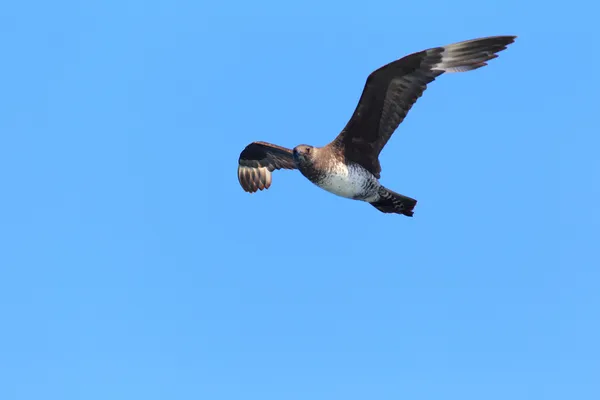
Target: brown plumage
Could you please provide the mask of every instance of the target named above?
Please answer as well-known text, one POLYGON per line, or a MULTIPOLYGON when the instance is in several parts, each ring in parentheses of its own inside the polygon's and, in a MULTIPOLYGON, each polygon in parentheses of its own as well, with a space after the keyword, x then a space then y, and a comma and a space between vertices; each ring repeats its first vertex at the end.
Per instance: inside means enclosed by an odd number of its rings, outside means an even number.
POLYGON ((369 202, 380 211, 411 215, 417 201, 387 189, 378 182, 381 170, 378 156, 406 115, 431 82, 444 73, 465 72, 483 67, 515 40, 516 36, 495 36, 460 42, 445 46, 432 48, 411 54, 377 69, 368 76, 361 96, 352 116, 340 134, 327 145, 321 148, 304 145, 298 146, 293 150, 263 142, 252 142, 240 154, 238 166, 238 178, 243 189, 249 193, 270 188, 272 172, 277 169, 297 169, 312 182, 326 190, 341 196, 369 202))

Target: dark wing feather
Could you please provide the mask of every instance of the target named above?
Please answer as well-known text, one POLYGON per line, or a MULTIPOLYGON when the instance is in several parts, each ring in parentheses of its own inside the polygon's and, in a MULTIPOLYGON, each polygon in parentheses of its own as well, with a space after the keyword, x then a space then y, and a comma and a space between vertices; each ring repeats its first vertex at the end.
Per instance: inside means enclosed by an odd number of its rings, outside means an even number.
POLYGON ((264 142, 253 142, 247 146, 240 154, 238 165, 238 178, 241 185, 244 190, 251 193, 269 188, 272 180, 272 171, 279 169, 295 169, 292 150, 264 142))
POLYGON ((390 63, 378 69, 369 75, 357 106, 347 125, 333 142, 328 146, 342 147, 346 158, 360 164, 379 178, 381 170, 378 158, 381 151, 414 104, 432 81, 445 72, 465 72, 485 66, 487 61, 497 57, 496 53, 503 50, 514 41, 515 36, 496 36, 471 40, 417 52, 390 63))

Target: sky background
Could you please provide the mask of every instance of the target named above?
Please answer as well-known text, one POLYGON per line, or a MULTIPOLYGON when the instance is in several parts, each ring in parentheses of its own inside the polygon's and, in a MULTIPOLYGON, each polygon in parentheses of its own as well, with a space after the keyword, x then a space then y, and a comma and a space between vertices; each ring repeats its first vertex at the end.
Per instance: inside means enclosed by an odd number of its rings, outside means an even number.
POLYGON ((0 9, 0 320, 0 399, 104 399, 345 399, 600 399, 600 184, 600 149, 597 9, 589 4, 513 0, 483 2, 472 0, 415 2, 149 1, 7 1, 0 9), (457 41, 495 34, 519 35, 518 41, 483 70, 441 77, 429 87, 381 154, 383 184, 419 201, 414 218, 382 214, 367 204, 346 200, 320 190, 296 172, 278 171, 270 191, 249 195, 238 186, 236 171, 238 154, 250 141, 263 140, 290 147, 302 143, 324 145, 337 135, 351 115, 370 71, 412 52, 457 41))

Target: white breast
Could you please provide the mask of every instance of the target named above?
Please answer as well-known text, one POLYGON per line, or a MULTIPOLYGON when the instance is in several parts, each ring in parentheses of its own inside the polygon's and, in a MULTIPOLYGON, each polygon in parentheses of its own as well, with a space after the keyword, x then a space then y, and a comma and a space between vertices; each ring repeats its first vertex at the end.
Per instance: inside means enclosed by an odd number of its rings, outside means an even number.
POLYGON ((334 169, 329 171, 319 182, 318 184, 321 188, 342 197, 349 198, 360 198, 364 196, 365 189, 367 185, 368 177, 357 168, 348 166, 340 163, 336 165, 334 169))

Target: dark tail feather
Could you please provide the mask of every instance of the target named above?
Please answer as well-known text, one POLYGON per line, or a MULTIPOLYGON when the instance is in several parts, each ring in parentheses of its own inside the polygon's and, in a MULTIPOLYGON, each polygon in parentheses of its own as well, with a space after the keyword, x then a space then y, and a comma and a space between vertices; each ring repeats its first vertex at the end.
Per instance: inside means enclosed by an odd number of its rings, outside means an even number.
POLYGON ((369 203, 383 213, 393 213, 400 214, 411 217, 413 216, 413 210, 417 203, 417 200, 402 195, 382 187, 380 190, 380 199, 376 202, 369 203))

